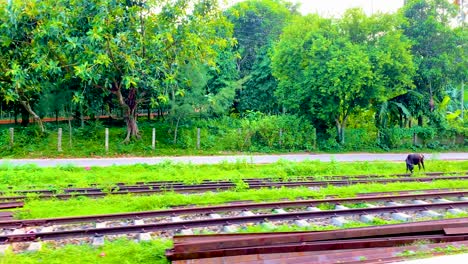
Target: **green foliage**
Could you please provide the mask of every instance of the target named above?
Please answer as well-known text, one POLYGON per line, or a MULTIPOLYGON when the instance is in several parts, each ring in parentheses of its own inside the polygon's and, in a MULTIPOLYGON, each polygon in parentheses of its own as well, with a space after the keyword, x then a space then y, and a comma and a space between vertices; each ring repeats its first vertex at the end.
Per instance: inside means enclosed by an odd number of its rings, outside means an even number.
POLYGON ((111 103, 119 105, 126 116, 127 130, 126 141, 133 137, 139 137, 138 125, 135 120, 138 107, 143 101, 152 102, 153 106, 166 107, 169 100, 174 104, 178 96, 183 97, 186 89, 191 87, 190 83, 198 83, 196 79, 191 80, 183 70, 190 64, 216 68, 215 58, 222 52, 230 50, 233 43, 231 26, 220 12, 218 1, 139 1, 135 2, 122 0, 114 1, 40 1, 26 0, 28 1, 9 1, 0 5, 0 28, 1 48, 0 67, 6 71, 0 72, 0 93, 7 103, 19 101, 33 116, 37 117, 31 109, 35 97, 41 96, 40 109, 44 110, 61 111, 57 107, 69 106, 66 102, 55 100, 55 96, 71 101, 82 108, 95 111, 96 107, 111 103), (116 94, 116 101, 112 103, 109 97, 116 94), (54 106, 44 100, 54 100, 54 106))
POLYGON ((411 78, 414 70, 409 49, 409 43, 397 28, 398 20, 397 16, 378 15, 370 17, 365 16, 362 10, 356 9, 351 9, 339 20, 326 19, 316 16, 299 17, 286 27, 279 43, 276 45, 272 59, 273 71, 274 76, 279 79, 279 86, 276 94, 289 111, 303 116, 307 116, 315 123, 322 125, 321 129, 326 130, 336 126, 337 138, 340 143, 345 143, 345 134, 344 130, 349 116, 357 112, 361 109, 367 109, 372 102, 381 102, 403 93, 406 88, 411 86, 411 78))
POLYGON ((445 96, 445 89, 446 85, 466 79, 467 75, 466 67, 467 61, 464 52, 466 52, 466 31, 462 27, 454 28, 453 22, 457 13, 456 6, 445 0, 412 0, 406 2, 405 6, 400 10, 405 19, 405 23, 400 24, 404 31, 405 36, 412 41, 412 52, 417 69, 416 74, 413 79, 417 91, 423 96, 411 99, 407 95, 398 100, 405 104, 411 111, 413 116, 420 118, 419 125, 422 126, 422 117, 427 116, 436 125, 441 123, 440 116, 432 113, 438 104, 442 104, 445 96))
POLYGON ((296 116, 290 115, 273 116, 265 115, 259 112, 248 112, 246 118, 240 119, 229 118, 225 117, 217 120, 199 120, 187 128, 181 127, 180 143, 185 148, 196 148, 196 127, 201 127, 201 147, 204 149, 240 151, 255 151, 268 152, 281 150, 291 151, 310 150, 314 149, 315 136, 314 129, 308 122, 303 119, 296 116))
POLYGON ((124 143, 120 139, 125 136, 125 131, 121 128, 110 126, 100 121, 88 121, 84 127, 72 128, 70 141, 70 130, 68 125, 60 124, 46 123, 47 133, 41 133, 38 127, 21 128, 15 126, 15 143, 13 148, 10 147, 10 134, 7 128, 0 129, 0 154, 5 158, 83 157, 141 156, 190 155, 222 154, 244 152, 272 153, 279 152, 328 151, 334 152, 355 151, 375 151, 379 152, 384 150, 411 151, 416 147, 424 149, 439 150, 458 149, 462 150, 466 147, 467 129, 461 124, 456 128, 451 128, 445 131, 438 131, 431 127, 414 127, 410 129, 394 127, 380 130, 365 128, 350 128, 345 131, 346 144, 338 144, 336 140, 336 128, 332 128, 325 134, 315 133, 315 129, 305 118, 289 115, 272 116, 264 115, 258 112, 252 112, 243 119, 227 117, 212 119, 186 120, 179 125, 177 143, 173 142, 174 128, 170 121, 156 123, 141 121, 140 126, 141 140, 124 143), (57 127, 62 127, 62 152, 57 151, 57 127), (110 139, 108 152, 105 151, 104 144, 105 127, 109 127, 110 139), (156 147, 152 149, 152 128, 156 128, 156 147), (197 149, 197 128, 200 128, 200 149, 197 149), (413 145, 413 136, 416 132, 418 137, 417 143, 413 145))
POLYGON ((435 128, 429 127, 424 127, 417 126, 410 128, 402 128, 396 127, 384 129, 383 128, 380 132, 379 144, 384 148, 412 148, 414 144, 413 143, 414 138, 415 134, 423 143, 430 142, 426 144, 432 144, 429 146, 434 147, 435 141, 430 141, 435 138, 436 132, 435 128))
MULTIPOLYGON (((52 188, 60 189, 72 184, 77 187, 88 187, 94 184, 103 187, 113 186, 117 182, 132 184, 136 182, 165 181, 170 180, 184 182, 188 184, 200 182, 204 180, 230 180, 238 182, 240 187, 245 186, 241 179, 257 177, 261 178, 266 177, 285 180, 297 177, 312 176, 319 180, 325 179, 331 175, 344 175, 393 174, 401 173, 404 169, 404 154, 402 154, 402 163, 388 162, 358 162, 341 164, 335 161, 329 162, 312 161, 292 162, 282 160, 272 164, 255 165, 246 160, 240 160, 234 163, 223 162, 215 165, 196 165, 166 162, 155 165, 147 165, 143 164, 130 166, 96 167, 86 168, 67 166, 52 168, 41 168, 33 165, 23 166, 13 166, 5 162, 0 168, 0 177, 2 181, 0 185, 0 190, 8 190, 11 186, 11 191, 26 189, 33 185, 37 188, 52 188), (132 171, 131 175, 127 171, 132 171)), ((431 160, 426 165, 426 171, 457 172, 468 170, 468 162, 464 161, 454 162, 431 160)), ((365 186, 356 186, 361 187, 363 192, 367 190, 365 186)), ((330 191, 337 191, 331 187, 330 191)))
POLYGON ((274 96, 277 84, 277 80, 272 76, 271 67, 271 60, 269 57, 273 44, 278 38, 282 31, 284 26, 296 11, 290 6, 286 2, 273 0, 248 0, 234 5, 225 11, 226 15, 234 27, 234 36, 237 40, 237 44, 235 50, 238 54, 237 66, 239 78, 243 80, 242 84, 237 91, 236 101, 234 105, 235 111, 244 112, 250 110, 273 114, 279 113, 280 109, 277 100, 274 96))
POLYGON ((88 123, 85 127, 79 128, 74 131, 76 136, 78 137, 87 138, 92 140, 96 140, 100 139, 101 141, 104 137, 103 136, 105 129, 104 125, 99 121, 98 120, 88 123))
MULTIPOLYGON (((99 114, 118 115, 127 125, 127 133, 114 133, 126 138, 130 145, 120 145, 117 139, 111 147, 110 155, 130 154, 145 155, 155 154, 145 139, 138 143, 129 141, 149 132, 137 122, 138 110, 158 111, 160 117, 168 122, 157 124, 161 153, 196 153, 194 134, 197 126, 203 126, 202 118, 239 116, 235 126, 221 127, 210 120, 202 132, 202 151, 260 151, 309 150, 316 149, 315 128, 320 149, 336 151, 359 150, 379 150, 376 144, 387 150, 399 145, 409 149, 415 146, 387 138, 393 127, 410 127, 417 117, 419 127, 432 127, 418 132, 424 142, 416 145, 438 149, 466 146, 467 120, 462 118, 460 86, 468 74, 466 50, 467 31, 451 22, 456 13, 453 5, 443 0, 411 0, 396 14, 377 14, 367 17, 361 9, 349 9, 340 19, 329 19, 315 15, 301 16, 295 4, 276 0, 252 0, 240 2, 222 11, 218 0, 196 1, 124 1, 13 0, 0 2, 0 96, 3 111, 24 112, 23 120, 31 115, 39 125, 41 134, 48 127, 40 124, 40 117, 47 115, 88 116, 92 119, 99 114), (285 113, 297 115, 305 125, 296 125, 297 117, 289 124, 280 117, 266 117, 261 120, 252 119, 252 111, 273 114, 285 113), (363 126, 357 127, 355 118, 363 113, 375 117, 362 119, 363 126), (279 140, 279 129, 284 129, 283 139, 279 140), (300 131, 294 135, 284 126, 291 126, 291 131, 300 131), (345 131, 347 127, 360 130, 345 131), (228 136, 235 140, 228 142, 228 136)), ((101 140, 98 123, 94 127, 77 130, 74 146, 83 147, 82 155, 105 155, 96 142, 101 140), (84 143, 80 138, 91 138, 93 143, 84 143)), ((71 155, 53 153, 53 139, 46 142, 35 136, 35 146, 1 150, 7 157, 39 150, 39 155, 71 155)))
MULTIPOLYGON (((101 199, 92 199, 84 197, 78 197, 66 201, 60 200, 39 200, 32 197, 28 200, 23 209, 19 209, 15 211, 15 216, 21 219, 74 216, 117 213, 166 209, 170 207, 188 205, 186 204, 205 206, 210 205, 214 205, 241 200, 247 200, 260 202, 273 201, 277 201, 287 199, 293 200, 305 197, 309 199, 322 199, 327 196, 332 195, 340 197, 352 197, 359 193, 382 192, 394 192, 406 190, 431 189, 443 188, 454 189, 464 189, 468 188, 467 184, 461 180, 455 180, 453 181, 441 181, 418 183, 391 183, 383 185, 381 184, 362 184, 340 187, 330 186, 316 190, 311 190, 305 187, 293 188, 255 189, 248 189, 243 186, 239 188, 216 193, 208 192, 201 194, 192 195, 172 193, 170 191, 156 195, 148 196, 124 195, 107 196, 101 199)), ((324 210, 334 209, 334 205, 326 204, 322 204, 318 207, 324 210)))
POLYGON ((168 240, 154 240, 147 242, 137 242, 122 238, 112 241, 106 241, 105 245, 96 248, 89 245, 68 245, 61 247, 54 246, 53 243, 45 243, 40 252, 16 254, 8 250, 5 255, 0 257, 0 262, 5 264, 14 263, 45 263, 58 264, 66 262, 71 264, 92 263, 114 263, 123 262, 128 264, 137 263, 153 263, 162 264, 171 263, 165 258, 164 252, 172 246, 172 242, 168 240))
POLYGON ((377 135, 376 131, 371 131, 364 129, 359 129, 347 129, 346 134, 345 132, 346 142, 343 147, 346 150, 354 151, 359 150, 371 150, 377 148, 377 135))

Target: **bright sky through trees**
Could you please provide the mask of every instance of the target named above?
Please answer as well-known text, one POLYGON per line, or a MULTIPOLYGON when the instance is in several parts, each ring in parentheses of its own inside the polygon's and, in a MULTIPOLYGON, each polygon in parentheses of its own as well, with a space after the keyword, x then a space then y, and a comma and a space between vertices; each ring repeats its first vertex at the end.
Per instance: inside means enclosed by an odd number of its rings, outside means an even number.
MULTIPOLYGON (((336 17, 342 15, 346 9, 357 7, 361 7, 367 14, 371 14, 375 12, 394 12, 404 4, 404 0, 289 0, 292 2, 301 4, 300 11, 304 14, 313 13, 317 13, 323 16, 329 17, 332 16, 336 17)), ((229 3, 231 4, 242 1, 240 0, 228 0, 229 3)))

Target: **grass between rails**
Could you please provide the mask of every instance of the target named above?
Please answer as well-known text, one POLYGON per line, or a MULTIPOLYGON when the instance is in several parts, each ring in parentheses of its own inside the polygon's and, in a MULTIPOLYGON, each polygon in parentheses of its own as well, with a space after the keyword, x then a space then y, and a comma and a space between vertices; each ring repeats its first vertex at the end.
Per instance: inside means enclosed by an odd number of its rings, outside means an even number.
MULTIPOLYGON (((283 161, 266 165, 253 165, 244 160, 236 163, 223 163, 215 165, 189 165, 166 163, 155 165, 116 166, 108 168, 96 168, 86 169, 69 166, 54 168, 42 168, 31 166, 16 167, 6 164, 0 167, 0 189, 5 190, 7 186, 13 186, 17 189, 27 189, 30 185, 43 186, 65 186, 73 182, 76 186, 87 186, 91 183, 109 185, 119 182, 133 183, 139 181, 178 180, 190 183, 198 182, 204 179, 238 179, 256 177, 271 177, 286 178, 292 176, 307 176, 316 175, 318 179, 326 175, 391 174, 404 172, 404 163, 376 162, 366 162, 344 163, 311 161, 295 163, 283 161)), ((36 200, 32 198, 26 202, 25 208, 17 210, 17 216, 23 219, 48 217, 71 216, 124 212, 154 210, 189 204, 201 205, 218 204, 236 200, 271 201, 283 199, 295 199, 299 197, 322 198, 328 195, 336 195, 346 197, 365 192, 384 192, 423 189, 448 188, 459 188, 468 189, 468 181, 453 180, 427 183, 409 183, 373 184, 338 187, 330 186, 315 192, 306 188, 288 188, 253 190, 241 189, 234 191, 188 195, 170 193, 148 196, 109 196, 102 199, 92 199, 80 197, 65 201, 55 200, 36 200)), ((168 263, 164 256, 164 250, 170 247, 172 242, 156 240, 148 243, 135 243, 122 238, 97 249, 87 245, 75 246, 71 245, 56 249, 48 246, 41 252, 16 255, 8 252, 4 257, 0 257, 0 263, 118 263, 168 263)), ((427 171, 459 172, 468 170, 468 161, 449 162, 433 160, 427 162, 427 171)), ((275 231, 299 230, 294 227, 279 226, 275 231)), ((256 227, 245 231, 272 231, 256 227)), ((360 223, 350 223, 350 227, 360 226, 360 223)))
POLYGON ((458 180, 442 180, 425 183, 392 183, 384 185, 380 184, 361 184, 341 187, 331 186, 317 190, 311 190, 307 188, 284 188, 230 191, 215 193, 211 192, 189 195, 170 192, 157 195, 145 196, 124 195, 112 196, 107 196, 101 199, 92 199, 85 197, 79 197, 68 200, 39 200, 33 199, 26 201, 24 208, 17 209, 15 216, 20 219, 42 218, 55 217, 88 215, 127 212, 143 211, 164 209, 175 206, 192 205, 213 205, 220 204, 232 201, 244 200, 259 201, 276 201, 284 199, 288 199, 292 200, 303 197, 314 198, 319 199, 329 195, 337 195, 340 197, 350 197, 354 196, 358 193, 369 192, 391 192, 395 191, 444 188, 453 189, 468 189, 468 181, 458 180))
MULTIPOLYGON (((222 203, 225 199, 229 201, 247 198, 253 200, 276 200, 284 198, 292 199, 303 196, 304 194, 316 196, 318 198, 331 194, 343 196, 351 196, 358 192, 372 192, 441 188, 468 188, 466 181, 439 181, 430 183, 394 183, 385 185, 377 184, 360 185, 341 187, 327 187, 317 192, 302 188, 270 190, 252 190, 241 192, 208 193, 201 195, 185 195, 170 193, 164 195, 144 196, 140 197, 134 196, 112 196, 101 199, 94 200, 86 198, 82 199, 73 199, 69 201, 29 201, 25 209, 34 212, 43 212, 46 208, 51 213, 60 210, 59 214, 67 215, 71 213, 97 213, 96 210, 114 210, 118 212, 127 210, 131 211, 141 209, 145 210, 152 209, 155 205, 163 207, 190 203, 203 205, 207 203, 215 204, 222 203)), ((124 262, 129 264, 138 263, 169 263, 165 258, 164 251, 172 246, 172 241, 156 240, 150 242, 136 243, 123 238, 116 241, 108 242, 102 247, 96 248, 86 245, 71 245, 53 249, 47 246, 41 252, 21 254, 15 254, 8 252, 4 257, 0 257, 0 263, 8 264, 13 263, 110 263, 124 262)), ((253 225, 240 232, 270 232, 316 230, 326 230, 339 229, 334 226, 313 226, 309 228, 299 228, 294 226, 280 225, 272 229, 259 225, 253 225)), ((371 225, 358 222, 351 222, 342 228, 358 227, 371 225)), ((380 219, 376 219, 373 225, 382 225, 395 223, 397 221, 387 221, 380 219)), ((461 217, 467 215, 458 215, 446 217, 461 217)), ((457 253, 451 249, 450 252, 457 253)))
MULTIPOLYGON (((65 166, 49 168, 41 168, 33 165, 21 166, 16 166, 6 163, 0 164, 0 190, 6 191, 10 186, 15 190, 38 188, 61 188, 71 184, 77 187, 87 187, 94 183, 104 186, 112 186, 118 182, 128 183, 171 180, 189 183, 198 183, 204 180, 238 180, 246 178, 254 178, 271 177, 281 179, 299 176, 316 176, 317 181, 332 175, 351 175, 374 174, 385 175, 405 173, 405 162, 360 162, 346 163, 333 161, 331 162, 309 161, 300 162, 280 161, 270 164, 252 164, 245 160, 240 160, 234 163, 223 162, 215 165, 200 165, 166 162, 156 165, 141 165, 82 168, 71 166, 65 166)), ((426 164, 427 172, 435 171, 442 172, 468 172, 468 161, 450 161, 428 160, 426 164)), ((416 173, 416 177, 422 174, 416 173)))
MULTIPOLYGON (((121 262, 129 264, 138 263, 150 263, 161 264, 170 263, 165 257, 165 251, 172 247, 172 241, 159 239, 148 242, 143 242, 137 243, 123 237, 113 241, 107 241, 104 246, 100 246, 96 248, 89 245, 68 245, 56 248, 51 242, 47 242, 42 250, 38 252, 15 254, 10 250, 4 256, 0 256, 0 263, 4 264, 29 263, 67 263, 72 264, 77 263, 114 263, 121 262)), ((377 219, 372 223, 351 222, 342 227, 330 226, 317 226, 303 227, 284 225, 273 226, 260 224, 248 226, 238 232, 242 233, 267 232, 315 231, 334 230, 340 229, 400 223, 400 221, 389 221, 377 219)), ((424 244, 429 242, 424 241, 413 243, 416 245, 421 245, 422 250, 414 251, 403 251, 399 256, 410 258, 420 258, 427 257, 434 254, 455 254, 467 252, 467 248, 463 246, 457 247, 458 246, 437 247, 430 250, 425 249, 424 244)), ((211 232, 201 232, 200 234, 208 234, 211 232)))

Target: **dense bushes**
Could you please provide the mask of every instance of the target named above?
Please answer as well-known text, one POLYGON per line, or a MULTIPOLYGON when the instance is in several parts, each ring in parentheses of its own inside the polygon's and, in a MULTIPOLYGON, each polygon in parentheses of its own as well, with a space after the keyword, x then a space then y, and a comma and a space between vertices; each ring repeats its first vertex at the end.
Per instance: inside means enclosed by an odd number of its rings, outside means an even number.
POLYGON ((10 137, 8 127, 0 128, 0 156, 5 157, 75 157, 133 155, 143 156, 164 155, 216 154, 228 152, 257 152, 270 153, 274 152, 313 151, 338 152, 349 151, 366 151, 413 150, 420 148, 439 150, 456 149, 466 148, 467 144, 466 135, 455 129, 440 131, 430 127, 422 127, 402 128, 396 127, 377 130, 376 128, 364 127, 349 128, 345 130, 345 144, 337 143, 334 129, 318 134, 310 122, 296 116, 290 115, 269 116, 256 112, 250 112, 244 117, 223 117, 216 119, 198 119, 192 118, 180 123, 176 132, 174 124, 169 121, 140 121, 141 140, 125 144, 121 141, 125 135, 125 127, 110 127, 109 151, 105 152, 104 141, 105 128, 110 126, 99 121, 89 121, 83 128, 79 127, 72 128, 70 141, 70 131, 67 123, 47 123, 47 131, 44 135, 33 125, 27 128, 15 127, 14 147, 9 145, 10 137), (57 127, 63 127, 62 145, 63 152, 57 152, 57 127), (152 128, 156 128, 156 149, 152 149, 152 128), (200 147, 197 146, 197 128, 200 128, 200 147))
POLYGON ((290 115, 276 116, 267 116, 260 114, 254 114, 242 119, 238 119, 227 117, 211 120, 201 120, 193 123, 190 127, 182 128, 180 139, 184 148, 195 148, 197 143, 197 132, 196 128, 200 128, 200 147, 204 149, 239 151, 260 151, 268 152, 276 150, 288 150, 292 151, 311 150, 314 148, 316 137, 314 127, 304 120, 295 116, 290 115))
POLYGON ((348 151, 373 151, 406 150, 414 150, 424 148, 437 150, 458 149, 466 148, 468 141, 466 136, 455 129, 443 131, 439 131, 431 127, 425 127, 415 126, 411 128, 393 127, 380 130, 371 130, 360 128, 350 128, 345 131, 345 144, 338 144, 334 135, 336 134, 333 128, 327 134, 318 136, 318 149, 322 151, 331 151, 335 152, 348 151))

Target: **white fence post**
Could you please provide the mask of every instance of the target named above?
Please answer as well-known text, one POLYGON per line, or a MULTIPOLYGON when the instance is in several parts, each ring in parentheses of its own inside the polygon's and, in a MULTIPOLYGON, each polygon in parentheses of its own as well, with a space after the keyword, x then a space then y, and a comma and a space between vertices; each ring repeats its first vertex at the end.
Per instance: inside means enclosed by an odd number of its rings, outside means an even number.
POLYGON ((108 152, 109 148, 109 128, 105 128, 105 151, 108 152))
POLYGON ((156 134, 156 130, 154 127, 152 130, 152 149, 155 150, 156 134))
POLYGON ((58 137, 57 148, 59 152, 62 152, 62 128, 58 128, 58 137))

